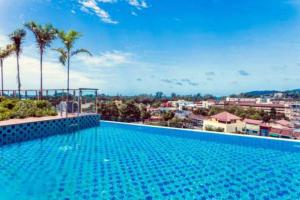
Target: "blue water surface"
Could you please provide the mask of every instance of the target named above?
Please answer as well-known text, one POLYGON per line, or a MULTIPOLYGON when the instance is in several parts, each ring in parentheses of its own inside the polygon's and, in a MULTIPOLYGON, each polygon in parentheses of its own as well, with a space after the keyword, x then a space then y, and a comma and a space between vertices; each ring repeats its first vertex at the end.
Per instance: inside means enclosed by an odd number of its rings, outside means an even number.
POLYGON ((61 135, 0 147, 0 199, 24 200, 61 199, 184 199, 259 199, 265 200, 288 199, 300 199, 300 143, 206 133, 147 127, 101 122, 100 127, 83 130, 72 134, 61 135))

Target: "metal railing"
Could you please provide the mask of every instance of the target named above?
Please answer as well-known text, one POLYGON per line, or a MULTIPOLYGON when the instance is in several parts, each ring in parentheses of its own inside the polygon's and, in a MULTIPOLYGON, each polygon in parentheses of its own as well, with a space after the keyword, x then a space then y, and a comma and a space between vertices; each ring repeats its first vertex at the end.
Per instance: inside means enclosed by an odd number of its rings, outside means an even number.
POLYGON ((0 96, 11 98, 19 98, 23 100, 29 99, 34 100, 47 100, 56 108, 58 112, 61 116, 66 115, 66 116, 70 113, 78 115, 84 113, 97 113, 98 95, 98 89, 92 88, 80 88, 78 89, 69 89, 69 91, 65 89, 47 89, 43 90, 41 95, 40 90, 32 89, 20 90, 20 95, 18 90, 6 90, 0 91, 0 96))

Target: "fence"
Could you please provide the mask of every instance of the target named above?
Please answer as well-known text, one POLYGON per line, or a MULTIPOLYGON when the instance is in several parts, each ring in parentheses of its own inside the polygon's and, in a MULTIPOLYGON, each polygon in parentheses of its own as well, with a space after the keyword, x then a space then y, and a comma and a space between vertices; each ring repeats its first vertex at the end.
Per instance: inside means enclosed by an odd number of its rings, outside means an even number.
POLYGON ((40 90, 29 89, 31 90, 21 90, 19 95, 19 90, 6 90, 0 91, 0 95, 9 98, 20 98, 23 100, 29 99, 34 100, 42 99, 44 100, 48 100, 52 105, 56 107, 58 112, 62 115, 68 115, 68 113, 74 114, 91 113, 97 113, 98 95, 98 89, 92 88, 81 88, 77 89, 69 89, 69 91, 65 89, 47 89, 43 90, 41 95, 40 90))

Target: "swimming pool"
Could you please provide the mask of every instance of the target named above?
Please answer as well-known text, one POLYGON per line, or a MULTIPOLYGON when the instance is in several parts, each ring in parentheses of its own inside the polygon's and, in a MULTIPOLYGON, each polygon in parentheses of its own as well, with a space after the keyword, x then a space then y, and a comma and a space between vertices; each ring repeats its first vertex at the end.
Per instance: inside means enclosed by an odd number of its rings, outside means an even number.
POLYGON ((79 131, 73 134, 59 135, 21 143, 4 146, 0 148, 0 199, 12 199, 16 200, 41 199, 273 199, 300 199, 300 143, 217 134, 138 126, 103 122, 99 127, 79 131))

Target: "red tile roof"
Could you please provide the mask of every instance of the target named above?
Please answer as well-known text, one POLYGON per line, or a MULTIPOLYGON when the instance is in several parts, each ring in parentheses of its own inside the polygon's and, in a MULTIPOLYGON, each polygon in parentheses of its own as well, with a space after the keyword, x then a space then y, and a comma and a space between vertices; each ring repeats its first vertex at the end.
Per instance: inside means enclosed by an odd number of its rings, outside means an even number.
POLYGON ((293 129, 283 129, 271 127, 270 131, 268 132, 273 133, 274 133, 284 136, 288 136, 293 137, 293 129))
POLYGON ((211 118, 213 118, 219 121, 224 122, 230 122, 236 120, 240 120, 241 118, 232 114, 228 112, 224 112, 211 116, 211 118))
POLYGON ((264 124, 263 123, 261 120, 245 119, 244 118, 244 122, 248 124, 256 125, 260 126, 264 124))
POLYGON ((202 115, 198 115, 193 114, 189 115, 190 120, 191 119, 198 120, 204 120, 206 117, 202 115))
POLYGON ((277 124, 288 127, 292 128, 293 126, 289 121, 285 120, 280 120, 276 121, 277 124))

